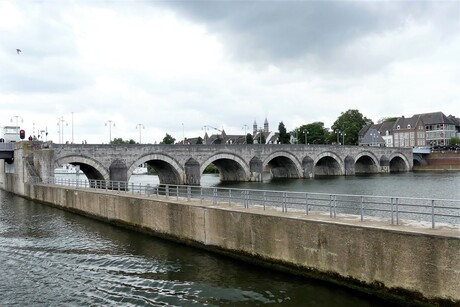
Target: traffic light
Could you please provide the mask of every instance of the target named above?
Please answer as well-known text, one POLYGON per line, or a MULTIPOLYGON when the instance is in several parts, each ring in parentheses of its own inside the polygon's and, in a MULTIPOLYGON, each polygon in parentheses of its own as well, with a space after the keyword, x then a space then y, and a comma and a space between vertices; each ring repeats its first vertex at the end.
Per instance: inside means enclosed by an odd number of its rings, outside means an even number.
POLYGON ((20 133, 20 139, 24 139, 25 137, 25 130, 22 130, 21 128, 20 133))

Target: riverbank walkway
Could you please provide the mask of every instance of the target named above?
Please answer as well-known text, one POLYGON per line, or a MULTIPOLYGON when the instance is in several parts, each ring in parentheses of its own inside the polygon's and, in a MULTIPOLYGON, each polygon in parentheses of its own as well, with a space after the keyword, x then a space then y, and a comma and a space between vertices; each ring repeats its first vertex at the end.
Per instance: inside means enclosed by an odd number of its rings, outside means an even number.
POLYGON ((286 217, 296 219, 390 230, 456 238, 460 238, 460 200, 416 198, 366 195, 354 195, 298 192, 254 190, 195 186, 173 185, 131 184, 125 182, 107 181, 78 180, 59 178, 48 178, 44 184, 58 185, 76 189, 89 189, 93 192, 112 194, 143 199, 155 198, 166 201, 176 203, 260 214, 286 217))

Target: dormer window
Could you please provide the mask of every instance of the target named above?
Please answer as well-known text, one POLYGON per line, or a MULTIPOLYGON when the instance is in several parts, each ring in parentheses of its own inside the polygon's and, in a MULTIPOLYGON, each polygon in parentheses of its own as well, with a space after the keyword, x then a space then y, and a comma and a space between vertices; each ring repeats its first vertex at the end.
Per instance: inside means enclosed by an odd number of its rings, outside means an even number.
POLYGON ((400 130, 400 125, 397 125, 397 130, 400 130))
POLYGON ((410 129, 411 127, 410 123, 409 125, 408 123, 407 128, 410 129))

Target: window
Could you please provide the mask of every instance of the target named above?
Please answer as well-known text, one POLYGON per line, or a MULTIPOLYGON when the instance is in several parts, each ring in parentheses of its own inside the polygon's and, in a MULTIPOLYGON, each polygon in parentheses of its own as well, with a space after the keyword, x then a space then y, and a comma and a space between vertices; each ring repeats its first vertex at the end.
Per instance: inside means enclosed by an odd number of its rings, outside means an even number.
POLYGON ((397 125, 397 130, 400 130, 400 125, 397 125))

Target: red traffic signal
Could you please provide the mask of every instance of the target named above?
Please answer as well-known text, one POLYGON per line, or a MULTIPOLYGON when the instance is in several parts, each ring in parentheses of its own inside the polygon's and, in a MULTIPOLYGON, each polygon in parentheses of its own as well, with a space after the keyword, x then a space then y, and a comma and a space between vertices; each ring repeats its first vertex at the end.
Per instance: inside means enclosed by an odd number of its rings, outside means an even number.
POLYGON ((20 139, 24 139, 25 137, 25 130, 20 130, 20 139))

